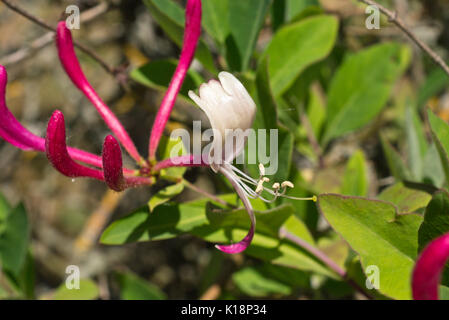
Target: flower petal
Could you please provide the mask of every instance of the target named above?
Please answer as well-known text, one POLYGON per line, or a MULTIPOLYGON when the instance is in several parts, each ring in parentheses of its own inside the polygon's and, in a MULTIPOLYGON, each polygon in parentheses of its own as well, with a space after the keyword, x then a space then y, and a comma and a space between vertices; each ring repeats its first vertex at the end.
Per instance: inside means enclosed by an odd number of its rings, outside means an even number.
POLYGON ((70 30, 66 26, 65 21, 59 22, 57 27, 56 42, 58 50, 59 58, 67 74, 80 91, 82 91, 95 107, 105 122, 111 130, 117 137, 129 154, 138 162, 144 161, 138 152, 133 142, 121 123, 115 115, 99 96, 90 84, 84 74, 82 70, 74 49, 72 37, 70 30))
POLYGON ((157 114, 152 129, 149 144, 149 153, 150 159, 155 159, 156 152, 160 139, 174 105, 175 101, 194 56, 195 51, 201 31, 201 17, 202 11, 201 4, 201 0, 188 0, 186 8, 186 19, 183 46, 179 62, 157 114))
POLYGON ((228 245, 216 245, 216 248, 226 253, 231 254, 236 254, 242 252, 247 249, 251 242, 253 238, 255 231, 256 221, 254 212, 251 204, 244 191, 235 179, 236 179, 231 169, 230 170, 226 164, 220 167, 220 171, 230 182, 236 191, 242 201, 251 221, 251 226, 249 231, 245 237, 239 242, 234 244, 228 245))
POLYGON ((449 232, 432 241, 423 251, 422 251, 415 265, 412 277, 412 285, 413 299, 418 300, 438 300, 438 288, 446 262, 449 258, 449 232))
POLYGON ((57 109, 52 115, 49 121, 47 129, 47 133, 45 141, 45 148, 48 159, 59 172, 69 177, 91 177, 100 180, 104 180, 102 171, 83 166, 75 162, 69 155, 66 144, 66 138, 64 118, 63 114, 57 109))

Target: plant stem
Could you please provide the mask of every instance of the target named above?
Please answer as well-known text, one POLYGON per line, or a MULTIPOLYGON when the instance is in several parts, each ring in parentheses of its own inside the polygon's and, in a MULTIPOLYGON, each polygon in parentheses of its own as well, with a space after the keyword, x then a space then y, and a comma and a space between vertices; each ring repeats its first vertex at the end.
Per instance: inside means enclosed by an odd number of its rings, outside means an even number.
MULTIPOLYGON (((22 8, 13 3, 9 0, 0 0, 2 2, 9 8, 19 14, 36 24, 54 33, 56 32, 56 28, 47 23, 41 19, 31 14, 22 8)), ((116 68, 110 66, 101 58, 93 51, 80 43, 74 40, 74 45, 81 50, 90 56, 102 66, 107 72, 116 77, 119 75, 120 71, 116 68)), ((102 3, 95 7, 96 11, 102 13, 108 9, 108 4, 102 3)), ((87 18, 92 19, 92 17, 90 16, 87 18)), ((94 16, 98 15, 98 12, 96 15, 92 15, 94 16)))
POLYGON ((310 244, 304 240, 288 232, 285 228, 281 228, 279 234, 281 238, 285 238, 299 246, 304 249, 315 257, 337 274, 350 285, 355 289, 362 294, 368 299, 373 299, 373 297, 363 290, 354 280, 350 279, 346 271, 339 266, 323 252, 314 246, 310 244))
POLYGON ((368 5, 375 6, 386 16, 388 17, 389 21, 396 25, 399 29, 403 31, 412 41, 426 53, 427 53, 434 62, 442 68, 445 73, 449 76, 449 67, 439 55, 434 51, 426 44, 416 37, 416 36, 405 24, 402 19, 398 17, 397 13, 391 11, 379 4, 375 1, 371 0, 357 0, 368 5))

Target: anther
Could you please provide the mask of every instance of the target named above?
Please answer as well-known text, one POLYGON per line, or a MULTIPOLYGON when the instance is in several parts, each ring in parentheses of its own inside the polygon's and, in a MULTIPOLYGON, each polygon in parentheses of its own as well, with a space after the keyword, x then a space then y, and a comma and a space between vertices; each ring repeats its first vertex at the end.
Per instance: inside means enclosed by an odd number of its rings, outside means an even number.
POLYGON ((288 181, 284 181, 283 183, 282 181, 281 187, 283 188, 287 187, 290 188, 294 188, 294 184, 292 182, 288 181))

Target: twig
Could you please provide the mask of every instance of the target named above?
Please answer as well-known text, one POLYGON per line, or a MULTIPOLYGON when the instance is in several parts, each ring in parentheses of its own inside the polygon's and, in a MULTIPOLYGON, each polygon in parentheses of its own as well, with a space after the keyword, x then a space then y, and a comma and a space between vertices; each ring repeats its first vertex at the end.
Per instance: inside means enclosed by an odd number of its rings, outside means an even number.
POLYGON ((79 256, 83 254, 89 250, 96 242, 98 238, 119 202, 125 193, 126 192, 117 193, 111 190, 108 190, 103 197, 99 207, 91 214, 83 229, 81 233, 76 240, 74 246, 75 256, 79 256))
POLYGON ((311 254, 316 258, 322 262, 337 274, 350 285, 355 289, 362 294, 368 299, 374 299, 357 284, 354 280, 350 279, 346 271, 339 266, 323 252, 302 239, 288 232, 285 228, 281 228, 279 234, 281 238, 285 238, 292 242, 296 244, 307 251, 311 254))
MULTIPOLYGON (((8 7, 12 10, 26 18, 36 24, 48 30, 53 34, 56 32, 56 28, 47 23, 39 18, 34 16, 23 9, 14 4, 9 0, 0 0, 2 2, 8 7)), ((107 72, 116 77, 120 75, 119 74, 124 71, 119 68, 114 68, 110 66, 101 58, 93 51, 82 44, 75 40, 74 41, 74 45, 85 53, 90 56, 102 66, 107 72)), ((81 14, 80 18, 82 18, 84 13, 84 21, 89 21, 104 13, 108 10, 109 6, 105 1, 93 8, 88 10, 82 14, 81 14)), ((49 35, 47 34, 34 41, 31 46, 33 49, 33 45, 39 49, 50 43, 52 39, 48 39, 49 35)), ((25 56, 23 52, 21 53, 16 52, 11 55, 17 55, 15 59, 19 61, 25 56)), ((5 57, 5 59, 11 56, 5 57)))
POLYGON ((391 11, 379 4, 375 1, 371 0, 357 0, 368 5, 375 6, 386 16, 388 17, 389 21, 396 25, 402 31, 419 47, 430 56, 432 60, 441 67, 449 77, 449 67, 439 55, 435 52, 426 44, 416 37, 412 32, 398 16, 396 12, 391 11))
POLYGON ((199 299, 200 300, 216 300, 220 295, 222 290, 221 289, 220 285, 216 284, 212 284, 199 299))
MULTIPOLYGON (((51 31, 36 39, 32 41, 30 45, 27 47, 22 48, 0 59, 0 64, 6 66, 10 65, 15 64, 29 57, 30 55, 52 43, 54 38, 54 31, 51 31)), ((108 6, 104 1, 98 5, 81 13, 80 18, 80 22, 87 23, 93 20, 97 17, 108 11, 108 6)))

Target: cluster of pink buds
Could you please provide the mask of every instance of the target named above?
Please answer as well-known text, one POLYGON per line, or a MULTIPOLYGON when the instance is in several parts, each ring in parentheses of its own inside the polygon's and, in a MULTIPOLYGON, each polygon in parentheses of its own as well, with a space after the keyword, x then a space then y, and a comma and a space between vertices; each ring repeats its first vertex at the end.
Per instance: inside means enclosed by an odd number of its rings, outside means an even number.
POLYGON ((103 181, 113 190, 122 191, 127 188, 144 185, 152 185, 155 181, 153 175, 159 170, 172 166, 195 166, 191 156, 185 156, 180 159, 170 159, 157 163, 155 156, 157 147, 181 86, 192 61, 201 31, 201 0, 188 0, 186 11, 186 22, 183 46, 179 63, 158 112, 151 134, 149 146, 149 160, 141 156, 126 130, 115 115, 99 96, 90 84, 84 74, 75 52, 71 33, 64 22, 60 22, 57 27, 56 42, 60 61, 67 74, 74 84, 92 103, 113 134, 105 138, 101 157, 75 148, 67 147, 64 117, 61 111, 57 110, 51 116, 48 125, 45 139, 35 135, 22 126, 7 108, 6 97, 7 74, 4 67, 0 65, 0 137, 17 147, 26 150, 45 152, 52 165, 61 173, 71 178, 88 177, 103 181), (138 170, 123 168, 120 143, 140 168, 138 170))

